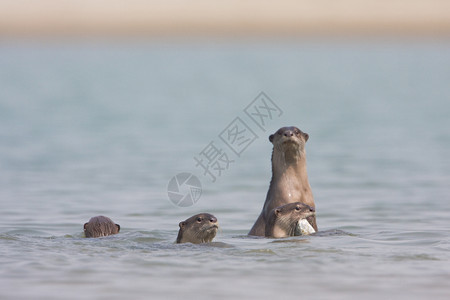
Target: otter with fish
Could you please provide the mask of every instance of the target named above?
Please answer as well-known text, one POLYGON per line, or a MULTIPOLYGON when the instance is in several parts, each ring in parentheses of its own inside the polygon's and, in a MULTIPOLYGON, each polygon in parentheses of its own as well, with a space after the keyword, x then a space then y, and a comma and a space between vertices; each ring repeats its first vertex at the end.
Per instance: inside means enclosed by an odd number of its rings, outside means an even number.
POLYGON ((315 232, 306 220, 306 218, 310 217, 315 215, 315 210, 308 205, 298 202, 290 203, 276 208, 271 211, 268 217, 265 228, 265 236, 273 238, 282 238, 292 236, 306 235, 315 232), (306 227, 302 224, 302 220, 306 221, 306 227))
MULTIPOLYGON (((269 214, 276 208, 291 203, 299 202, 309 206, 315 211, 315 204, 311 188, 308 179, 306 164, 306 156, 305 145, 309 138, 308 134, 303 132, 296 127, 282 127, 275 133, 269 136, 269 141, 273 144, 272 161, 272 177, 263 208, 258 218, 248 234, 254 236, 266 236, 266 225, 269 219, 269 214)), ((317 227, 315 213, 306 218, 311 226, 317 231, 317 227)))

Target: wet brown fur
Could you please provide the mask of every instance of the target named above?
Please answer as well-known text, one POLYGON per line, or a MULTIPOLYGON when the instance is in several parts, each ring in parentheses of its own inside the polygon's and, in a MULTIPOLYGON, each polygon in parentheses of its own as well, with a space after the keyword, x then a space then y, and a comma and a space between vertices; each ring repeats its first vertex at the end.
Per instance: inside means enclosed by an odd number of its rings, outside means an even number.
POLYGON ((290 203, 276 208, 271 211, 269 215, 266 223, 265 232, 266 237, 280 238, 298 235, 297 225, 300 220, 315 215, 314 209, 308 205, 298 202, 290 203))
MULTIPOLYGON (((270 212, 275 208, 289 203, 300 202, 315 208, 315 204, 306 169, 306 159, 305 144, 309 138, 308 134, 303 132, 296 127, 282 127, 268 138, 273 145, 272 160, 272 177, 270 185, 262 211, 249 233, 249 235, 260 236, 265 236, 265 228, 270 212)), ((307 217, 309 222, 317 232, 315 216, 307 217)))
POLYGON ((211 214, 206 213, 202 213, 193 216, 179 223, 179 227, 180 227, 177 238, 176 243, 191 243, 195 244, 204 243, 208 243, 212 241, 216 235, 219 226, 216 218, 211 214))
POLYGON ((86 237, 88 238, 92 237, 93 238, 106 236, 115 234, 119 233, 120 229, 120 225, 114 223, 110 218, 103 216, 95 216, 90 219, 89 222, 84 224, 84 232, 86 237))

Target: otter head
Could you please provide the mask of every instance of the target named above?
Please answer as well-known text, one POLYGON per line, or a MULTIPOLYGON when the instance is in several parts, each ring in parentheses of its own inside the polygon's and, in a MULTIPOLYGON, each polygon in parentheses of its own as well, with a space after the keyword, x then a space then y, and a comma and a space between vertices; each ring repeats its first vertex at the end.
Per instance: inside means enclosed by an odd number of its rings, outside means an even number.
POLYGON ((308 134, 303 132, 296 127, 292 126, 290 127, 284 127, 280 128, 277 132, 269 136, 269 140, 274 146, 274 152, 276 151, 285 154, 286 159, 297 157, 299 155, 304 152, 305 145, 309 138, 308 134))
POLYGON ((111 235, 119 233, 120 229, 120 225, 113 222, 110 218, 103 216, 97 216, 91 218, 88 223, 84 223, 84 233, 87 238, 93 237, 93 238, 111 235))
POLYGON ((266 225, 265 237, 272 237, 276 238, 287 237, 296 235, 298 223, 300 220, 305 219, 311 216, 315 215, 315 209, 308 205, 299 202, 291 203, 276 208, 271 211, 266 225))
POLYGON ((193 216, 184 221, 180 222, 179 225, 180 229, 179 230, 177 239, 177 243, 184 243, 188 242, 196 244, 201 243, 207 243, 212 241, 218 231, 219 225, 216 217, 211 214, 206 213, 202 213, 193 216))

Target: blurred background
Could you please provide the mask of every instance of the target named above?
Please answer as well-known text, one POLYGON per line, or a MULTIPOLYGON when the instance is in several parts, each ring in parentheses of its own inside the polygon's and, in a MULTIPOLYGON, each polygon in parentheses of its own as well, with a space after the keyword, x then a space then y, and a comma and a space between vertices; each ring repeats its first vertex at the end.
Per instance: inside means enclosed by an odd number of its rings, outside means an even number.
POLYGON ((64 0, 40 0, 36 1, 16 0, 1 0, 0 5, 0 32, 1 36, 49 36, 53 37, 82 36, 149 36, 206 36, 210 37, 223 36, 233 37, 266 36, 340 35, 427 35, 448 35, 450 28, 450 3, 444 0, 395 0, 389 1, 357 0, 323 0, 315 1, 301 0, 263 1, 251 0, 241 1, 171 0, 167 1, 157 0, 146 1, 140 0, 123 1, 119 0, 82 0, 78 1, 64 0))
POLYGON ((280 297, 280 285, 284 299, 299 299, 297 286, 306 287, 312 299, 386 298, 405 299, 448 299, 450 266, 449 212, 450 205, 450 0, 282 0, 278 1, 134 0, 0 0, 0 299, 65 299, 182 298, 191 295, 211 296, 216 299, 280 297), (316 202, 318 226, 326 235, 281 241, 245 237, 263 206, 271 175, 269 135, 281 127, 294 125, 311 135, 306 146, 309 178, 316 202), (227 153, 234 162, 213 184, 193 160, 212 141, 227 150, 218 136, 234 118, 241 117, 255 132, 257 138, 240 157, 227 153), (221 244, 202 247, 174 245, 179 222, 201 211, 215 214, 222 228, 216 239, 221 244), (191 207, 178 208, 167 199, 168 180, 180 172, 194 173, 202 182, 203 192, 199 201, 191 207), (243 110, 263 90, 284 113, 261 130, 247 118, 243 110), (82 225, 95 215, 106 215, 122 226, 120 235, 97 240, 83 239, 82 225))

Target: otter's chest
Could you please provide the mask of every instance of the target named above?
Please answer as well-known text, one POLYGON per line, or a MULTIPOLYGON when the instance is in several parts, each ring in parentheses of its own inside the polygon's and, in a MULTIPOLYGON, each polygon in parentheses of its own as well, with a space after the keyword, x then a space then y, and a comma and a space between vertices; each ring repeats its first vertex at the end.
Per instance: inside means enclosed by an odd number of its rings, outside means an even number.
POLYGON ((310 188, 308 183, 305 185, 298 181, 290 180, 282 180, 275 183, 271 185, 270 190, 270 195, 271 201, 273 201, 275 205, 281 205, 296 202, 300 202, 314 207, 314 202, 310 188))

